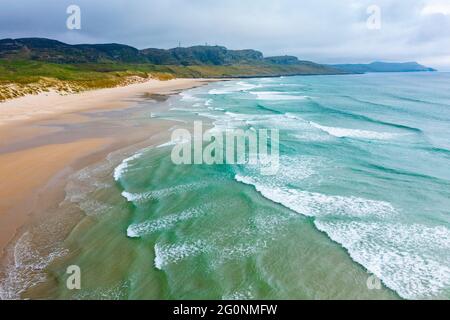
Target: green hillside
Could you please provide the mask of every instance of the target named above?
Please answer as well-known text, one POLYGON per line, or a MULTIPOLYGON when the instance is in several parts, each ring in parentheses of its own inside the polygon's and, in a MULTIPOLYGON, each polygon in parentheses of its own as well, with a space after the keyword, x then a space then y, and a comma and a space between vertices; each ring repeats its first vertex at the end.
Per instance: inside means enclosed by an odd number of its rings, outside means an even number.
POLYGON ((330 74, 343 74, 347 72, 328 66, 300 60, 292 56, 264 57, 261 52, 254 50, 232 50, 219 46, 196 46, 187 48, 161 49, 147 49, 141 50, 121 44, 90 44, 70 45, 54 40, 38 38, 26 38, 22 39, 0 39, 0 100, 53 89, 60 91, 74 92, 98 88, 112 87, 145 80, 151 77, 159 79, 184 78, 224 78, 330 74))

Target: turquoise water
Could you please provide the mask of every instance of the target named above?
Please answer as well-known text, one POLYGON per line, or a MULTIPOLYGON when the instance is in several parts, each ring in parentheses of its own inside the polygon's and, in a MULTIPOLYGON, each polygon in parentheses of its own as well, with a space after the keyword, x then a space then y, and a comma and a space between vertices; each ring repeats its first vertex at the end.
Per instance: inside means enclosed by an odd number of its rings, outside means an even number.
MULTIPOLYGON (((294 252, 285 248, 271 249, 272 244, 292 232, 301 215, 309 217, 308 221, 345 249, 351 258, 382 280, 386 286, 405 298, 449 297, 450 281, 450 89, 450 74, 395 74, 277 78, 236 81, 218 84, 184 93, 171 111, 180 115, 161 114, 156 117, 190 117, 194 114, 211 119, 216 129, 236 128, 279 129, 281 136, 281 168, 276 176, 262 176, 257 168, 246 166, 188 166, 174 167, 163 151, 149 151, 129 163, 130 168, 118 179, 126 192, 125 196, 136 205, 134 220, 128 230, 128 236, 154 241, 155 267, 166 273, 170 283, 173 273, 181 272, 180 264, 188 274, 201 266, 212 268, 211 277, 221 277, 225 271, 217 272, 229 261, 247 261, 250 256, 257 261, 272 251, 270 260, 292 260, 294 252), (284 210, 256 198, 262 197, 291 210, 284 210), (150 164, 158 170, 138 169, 150 164)), ((264 267, 255 262, 254 271, 274 291, 270 279, 274 276, 264 274, 264 267)), ((233 294, 232 290, 218 289, 217 294, 233 294)), ((250 282, 246 291, 250 297, 254 296, 250 282)), ((185 282, 178 278, 177 286, 183 287, 185 282)), ((214 281, 220 287, 220 278, 214 281)))
POLYGON ((173 147, 170 143, 157 144, 129 153, 125 159, 99 170, 102 181, 88 191, 89 201, 81 201, 87 215, 101 206, 102 211, 72 233, 64 243, 71 253, 65 260, 49 264, 47 271, 55 281, 41 287, 39 297, 162 299, 425 299, 450 299, 450 73, 412 73, 408 74, 380 74, 249 79, 217 83, 188 91, 169 99, 166 111, 152 112, 149 121, 176 119, 176 127, 192 128, 192 121, 202 119, 217 131, 233 128, 254 129, 278 129, 280 133, 280 169, 275 176, 263 176, 257 166, 233 165, 174 165, 169 156, 173 147), (84 290, 75 294, 64 289, 64 268, 68 263, 80 265, 84 273, 84 290), (382 286, 371 286, 378 278, 382 286))

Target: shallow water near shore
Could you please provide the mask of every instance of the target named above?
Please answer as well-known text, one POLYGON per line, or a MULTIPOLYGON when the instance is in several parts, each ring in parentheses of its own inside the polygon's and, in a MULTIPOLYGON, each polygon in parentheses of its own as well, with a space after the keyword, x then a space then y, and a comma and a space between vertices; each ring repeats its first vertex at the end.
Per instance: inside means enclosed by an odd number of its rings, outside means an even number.
MULTIPOLYGON (((450 73, 412 73, 248 79, 217 83, 186 91, 165 101, 167 108, 142 112, 144 121, 174 120, 174 127, 192 128, 193 120, 201 119, 218 131, 231 128, 280 130, 280 170, 276 176, 263 176, 255 166, 218 165, 174 165, 170 157, 172 145, 153 141, 117 151, 103 161, 74 174, 66 188, 66 199, 58 209, 58 223, 49 223, 52 229, 34 231, 50 242, 31 252, 32 236, 25 234, 15 246, 16 268, 11 269, 9 285, 13 286, 22 272, 37 276, 25 278, 25 289, 20 291, 21 298, 105 299, 416 299, 450 298, 450 96, 450 73), (81 268, 81 290, 68 290, 66 269, 71 264, 81 268), (58 228, 67 229, 63 238, 44 236, 61 233, 58 228), (382 285, 373 287, 374 279, 380 279, 382 285)), ((15 291, 3 283, 2 290, 15 291)))

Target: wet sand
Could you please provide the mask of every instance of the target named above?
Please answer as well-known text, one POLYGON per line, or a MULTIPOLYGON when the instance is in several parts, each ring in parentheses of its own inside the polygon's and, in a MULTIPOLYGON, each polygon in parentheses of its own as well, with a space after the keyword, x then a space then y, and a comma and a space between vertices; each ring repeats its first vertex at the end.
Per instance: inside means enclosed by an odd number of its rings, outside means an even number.
POLYGON ((163 120, 149 124, 133 118, 133 108, 143 99, 152 99, 156 108, 161 108, 165 95, 173 94, 182 90, 202 85, 209 81, 200 79, 178 79, 164 82, 154 80, 125 87, 92 91, 79 94, 62 96, 52 93, 24 97, 0 103, 0 174, 2 178, 0 182, 0 253, 3 258, 7 244, 20 234, 20 231, 37 220, 45 218, 46 213, 64 199, 64 187, 70 174, 84 167, 102 160, 110 153, 131 144, 135 144, 167 131, 174 123, 163 120))
POLYGON ((77 111, 98 109, 105 108, 120 108, 127 104, 122 100, 141 94, 148 95, 157 94, 161 95, 170 94, 177 91, 194 87, 211 80, 199 79, 176 79, 167 81, 150 80, 143 83, 133 84, 129 86, 105 89, 82 92, 78 94, 60 95, 55 92, 44 93, 37 95, 30 95, 0 103, 0 125, 9 124, 17 122, 30 120, 34 121, 47 118, 54 115, 62 114, 77 111))

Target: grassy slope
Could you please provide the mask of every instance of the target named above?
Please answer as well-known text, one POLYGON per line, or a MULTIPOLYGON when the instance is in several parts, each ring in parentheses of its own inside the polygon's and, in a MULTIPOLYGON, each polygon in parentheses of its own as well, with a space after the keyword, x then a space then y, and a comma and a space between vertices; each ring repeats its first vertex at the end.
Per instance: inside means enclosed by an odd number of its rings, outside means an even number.
MULTIPOLYGON (((62 92, 78 92, 92 89, 114 87, 147 79, 150 75, 146 72, 138 70, 130 70, 127 68, 117 66, 113 69, 111 66, 103 68, 98 65, 83 65, 55 64, 33 61, 12 61, 0 60, 0 101, 11 98, 22 96, 26 94, 34 94, 45 91, 54 90, 62 92)), ((170 78, 173 76, 156 73, 151 76, 162 79, 170 78)))
POLYGON ((146 64, 123 64, 117 63, 95 64, 57 64, 27 60, 0 60, 0 100, 11 98, 28 94, 37 93, 51 89, 63 92, 77 92, 91 89, 113 87, 129 83, 141 81, 151 77, 164 80, 176 77, 185 78, 197 78, 266 76, 325 73, 330 71, 316 66, 304 65, 289 66, 277 65, 244 65, 222 66, 170 66, 146 64))

